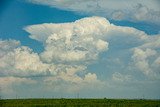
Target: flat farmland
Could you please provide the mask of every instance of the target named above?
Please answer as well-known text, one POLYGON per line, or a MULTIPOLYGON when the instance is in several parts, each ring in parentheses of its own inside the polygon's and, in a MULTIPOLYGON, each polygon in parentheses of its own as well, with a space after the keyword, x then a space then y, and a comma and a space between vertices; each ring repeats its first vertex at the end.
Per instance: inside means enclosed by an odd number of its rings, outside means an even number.
POLYGON ((140 100, 134 99, 130 100, 126 99, 65 99, 61 98, 63 99, 1 99, 0 102, 0 107, 160 107, 160 100, 140 100))

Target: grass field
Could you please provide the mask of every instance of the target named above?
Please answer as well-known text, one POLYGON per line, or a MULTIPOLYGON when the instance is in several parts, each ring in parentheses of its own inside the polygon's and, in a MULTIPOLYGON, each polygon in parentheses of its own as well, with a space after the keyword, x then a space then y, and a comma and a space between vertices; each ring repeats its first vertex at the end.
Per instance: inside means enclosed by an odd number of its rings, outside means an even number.
POLYGON ((0 107, 160 107, 160 100, 135 100, 117 99, 6 99, 4 100, 0 100, 0 107))

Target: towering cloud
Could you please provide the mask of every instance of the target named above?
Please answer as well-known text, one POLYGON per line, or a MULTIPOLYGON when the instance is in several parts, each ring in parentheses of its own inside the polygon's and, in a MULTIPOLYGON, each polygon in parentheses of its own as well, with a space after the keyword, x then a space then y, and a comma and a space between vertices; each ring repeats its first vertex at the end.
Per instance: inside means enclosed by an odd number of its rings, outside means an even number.
POLYGON ((40 55, 43 61, 44 61, 48 63, 56 62, 54 63, 61 62, 78 63, 82 61, 84 62, 82 63, 86 63, 93 60, 97 58, 99 53, 107 50, 108 48, 108 43, 102 39, 104 39, 104 32, 109 28, 107 28, 110 24, 106 19, 98 17, 93 17, 91 18, 86 18, 78 20, 73 23, 55 24, 45 24, 29 26, 24 29, 28 32, 31 33, 30 37, 39 41, 43 42, 45 46, 45 51, 40 55))
MULTIPOLYGON (((145 60, 149 57, 154 57, 155 61, 158 56, 159 50, 158 52, 159 46, 159 35, 156 35, 152 36, 148 35, 142 31, 129 27, 125 27, 117 26, 114 25, 109 23, 106 19, 99 17, 89 17, 91 18, 86 18, 78 20, 73 23, 51 24, 44 24, 29 26, 24 29, 31 34, 30 37, 44 43, 45 49, 40 55, 40 58, 46 63, 62 63, 74 65, 84 65, 88 64, 96 59, 97 59, 98 53, 106 51, 109 47, 109 50, 113 53, 117 52, 116 53, 118 54, 117 58, 123 61, 126 60, 129 62, 133 62, 137 69, 141 71, 146 75, 148 75, 147 71, 148 72, 154 72, 150 74, 154 74, 156 72, 157 75, 157 70, 152 70, 156 67, 151 68, 146 66, 149 66, 152 61, 145 60), (122 56, 124 55, 128 56, 124 59, 122 56), (42 32, 37 32, 37 31, 41 31, 42 32), (151 53, 152 54, 147 54, 147 53, 151 53), (146 52, 144 51, 142 50, 146 50, 146 52)), ((113 61, 113 58, 115 54, 111 55, 109 53, 109 55, 113 61)), ((129 66, 131 65, 126 65, 129 66)))
MULTIPOLYGON (((159 73, 160 55, 159 57, 160 50, 159 39, 160 35, 148 35, 144 32, 136 29, 135 28, 118 26, 110 23, 107 19, 100 17, 88 17, 69 23, 61 23, 57 24, 53 23, 47 23, 35 25, 31 25, 24 28, 30 35, 29 37, 43 43, 44 49, 41 53, 36 53, 30 48, 25 46, 21 46, 19 41, 11 40, 0 40, 0 69, 1 79, 4 80, 4 76, 8 76, 5 78, 11 78, 11 81, 26 81, 24 78, 37 81, 38 83, 47 87, 54 90, 63 90, 69 92, 76 91, 82 89, 95 89, 102 87, 106 88, 106 84, 108 84, 107 76, 103 82, 97 75, 97 74, 88 69, 88 66, 100 60, 102 65, 105 65, 104 72, 111 72, 112 76, 110 80, 119 83, 116 81, 124 82, 132 80, 136 80, 135 72, 145 76, 149 81, 151 77, 151 79, 155 81, 159 80, 159 73), (42 76, 42 78, 38 81, 32 78, 34 76, 42 76), (11 77, 17 78, 17 75, 19 79, 14 79, 11 77), (101 52, 104 54, 100 56, 101 52), (127 73, 124 75, 122 74, 127 73)), ((98 73, 99 71, 95 71, 98 73)))

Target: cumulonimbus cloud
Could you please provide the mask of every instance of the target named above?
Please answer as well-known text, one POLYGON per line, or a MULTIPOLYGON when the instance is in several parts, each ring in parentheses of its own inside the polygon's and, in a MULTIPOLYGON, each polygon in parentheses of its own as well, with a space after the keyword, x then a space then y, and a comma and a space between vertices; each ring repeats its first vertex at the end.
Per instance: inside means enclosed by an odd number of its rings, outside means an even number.
MULTIPOLYGON (((72 23, 52 24, 46 24, 29 26, 24 29, 30 33, 31 33, 30 37, 43 43, 44 45, 44 51, 40 54, 33 52, 33 50, 25 46, 21 46, 19 42, 14 40, 5 41, 1 40, 1 46, 0 51, 7 53, 1 55, 0 60, 1 60, 0 67, 1 68, 0 72, 2 76, 30 77, 35 76, 53 76, 48 78, 44 79, 44 82, 51 83, 55 84, 57 81, 61 81, 60 83, 64 85, 66 83, 73 85, 81 85, 81 89, 84 86, 89 86, 86 84, 101 84, 101 82, 94 73, 89 73, 85 72, 88 64, 90 64, 98 58, 99 53, 104 52, 102 51, 107 51, 108 47, 108 42, 104 40, 103 36, 104 36, 103 32, 105 31, 109 23, 105 18, 95 17, 90 18, 86 18, 76 21, 72 23), (6 45, 6 48, 2 47, 6 45), (81 73, 81 76, 77 75, 81 73)), ((73 88, 68 88, 71 89, 73 88)))
MULTIPOLYGON (((87 66, 90 65, 99 58, 99 54, 103 52, 107 53, 110 49, 112 53, 108 54, 109 57, 109 54, 112 61, 114 56, 116 52, 117 54, 116 58, 119 63, 123 61, 126 67, 131 66, 130 70, 133 71, 131 68, 137 67, 137 71, 138 71, 148 77, 156 79, 160 77, 158 69, 160 60, 159 59, 159 50, 160 46, 159 43, 159 39, 160 35, 151 36, 142 31, 140 31, 134 28, 117 26, 111 23, 107 19, 100 17, 88 17, 69 23, 62 23, 58 24, 52 23, 46 24, 31 25, 24 28, 30 35, 29 37, 43 43, 44 45, 44 51, 40 53, 36 53, 30 48, 25 46, 21 46, 19 41, 11 40, 0 40, 0 72, 1 76, 17 76, 22 77, 36 76, 40 75, 45 77, 42 81, 45 83, 46 86, 60 87, 57 89, 59 89, 68 85, 68 90, 78 90, 77 87, 82 89, 90 85, 94 86, 98 84, 102 86, 104 85, 104 82, 100 80, 95 73, 88 72, 87 66), (132 63, 132 65, 127 65, 128 63, 132 63), (127 55, 123 58, 122 55, 127 55), (128 58, 127 60, 122 59, 124 58, 128 58), (147 69, 148 71, 143 71, 147 69)), ((130 75, 126 75, 124 80, 122 79, 123 75, 121 73, 117 73, 113 75, 114 80, 119 79, 122 81, 126 81, 130 79, 130 75)), ((119 68, 115 72, 121 72, 119 68)), ((114 63, 110 66, 114 68, 114 63)), ((109 59, 107 56, 105 60, 109 59)))
MULTIPOLYGON (((85 18, 74 22, 74 23, 52 24, 44 24, 29 26, 24 29, 31 34, 30 37, 39 41, 43 42, 45 46, 45 50, 40 55, 41 58, 44 62, 51 63, 55 61, 55 63, 70 63, 78 64, 81 62, 88 64, 89 61, 92 61, 96 59, 99 53, 107 50, 108 48, 117 52, 124 51, 123 53, 133 53, 133 55, 130 55, 130 61, 135 63, 135 66, 137 66, 138 60, 136 60, 136 58, 141 56, 134 57, 135 56, 136 48, 138 48, 142 50, 152 50, 156 53, 152 55, 154 60, 156 60, 158 56, 159 51, 158 50, 160 46, 159 45, 159 35, 156 35, 152 36, 148 35, 144 32, 131 27, 126 27, 116 26, 110 23, 105 18, 97 17, 92 17, 88 18, 85 18), (42 33, 38 32, 36 31, 41 31, 42 33)), ((138 67, 140 71, 141 71, 146 75, 150 75, 145 72, 139 67, 138 67)), ((143 62, 147 64, 147 60, 143 60, 143 62)), ((145 57, 145 53, 140 57, 145 57)), ((150 71, 152 72, 156 72, 158 71, 152 70, 150 71)), ((153 69, 154 67, 150 68, 146 68, 149 70, 149 69, 153 69)), ((121 52, 119 55, 121 56, 121 52)))

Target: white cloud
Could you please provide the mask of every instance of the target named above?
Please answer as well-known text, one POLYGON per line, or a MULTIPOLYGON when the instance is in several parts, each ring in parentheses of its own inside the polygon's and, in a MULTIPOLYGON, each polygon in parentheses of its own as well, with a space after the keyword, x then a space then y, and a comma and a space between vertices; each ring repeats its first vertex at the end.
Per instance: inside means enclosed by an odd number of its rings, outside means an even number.
POLYGON ((108 49, 108 43, 103 40, 104 32, 107 28, 109 26, 109 22, 104 18, 96 17, 87 18, 81 19, 71 23, 53 24, 49 24, 35 25, 27 27, 26 30, 31 33, 30 38, 43 42, 45 50, 42 53, 38 54, 28 47, 22 46, 15 47, 11 50, 4 50, 8 52, 0 58, 1 61, 0 66, 1 70, 0 71, 1 75, 10 76, 21 76, 25 77, 36 76, 52 76, 48 79, 43 81, 45 83, 50 83, 54 86, 58 83, 59 86, 56 85, 56 88, 62 88, 66 83, 69 84, 68 90, 73 90, 71 89, 77 90, 85 88, 83 87, 88 87, 88 84, 91 84, 91 86, 95 86, 92 84, 101 84, 101 81, 97 78, 96 74, 92 73, 85 72, 88 64, 89 64, 93 61, 98 58, 98 54, 108 49))
POLYGON ((68 68, 66 72, 62 72, 60 73, 55 77, 49 77, 44 80, 44 85, 45 83, 47 88, 48 86, 50 90, 51 86, 52 88, 53 89, 57 91, 63 91, 71 93, 80 91, 81 90, 96 88, 94 87, 97 86, 96 90, 97 89, 103 87, 104 83, 104 82, 101 81, 97 79, 97 78, 96 74, 88 73, 86 74, 82 77, 77 75, 77 71, 76 70, 78 69, 71 68, 69 70, 68 68))
POLYGON ((109 23, 107 19, 99 17, 88 17, 69 23, 54 24, 54 23, 47 24, 43 24, 27 26, 25 30, 30 33, 30 38, 34 39, 43 43, 44 45, 44 50, 42 53, 38 54, 32 51, 29 47, 21 46, 19 42, 14 40, 10 40, 0 41, 0 50, 1 54, 0 59, 0 72, 1 76, 19 76, 28 77, 33 75, 37 76, 38 75, 44 76, 41 81, 41 84, 51 89, 56 90, 63 90, 69 92, 77 92, 82 89, 99 89, 104 87, 107 82, 99 79, 96 74, 89 71, 87 67, 99 58, 99 53, 105 52, 105 57, 107 61, 106 65, 113 69, 103 69, 107 72, 113 72, 111 81, 118 82, 116 81, 123 82, 130 81, 134 78, 137 78, 131 75, 131 74, 136 72, 135 69, 142 72, 145 76, 150 77, 159 78, 159 56, 160 50, 159 39, 160 35, 154 35, 152 36, 148 35, 142 31, 129 27, 117 26, 109 23), (108 65, 109 61, 112 64, 108 65), (122 74, 127 73, 124 75, 122 74))
POLYGON ((116 73, 113 73, 112 78, 113 81, 118 82, 130 82, 132 80, 132 76, 130 75, 122 75, 122 74, 118 72, 114 72, 116 73))
MULTIPOLYGON (((5 53, 4 55, 0 57, 1 62, 0 63, 0 74, 3 75, 13 75, 22 76, 39 75, 48 75, 46 74, 47 72, 45 71, 50 71, 52 65, 45 64, 42 62, 41 62, 39 57, 38 54, 33 52, 30 48, 22 46, 16 47, 11 43, 15 42, 16 44, 19 43, 14 40, 10 40, 8 41, 0 41, 6 45, 1 44, 4 45, 1 47, 5 48, 5 50, 4 49, 0 49, 3 53, 5 53), (5 46, 6 46, 6 48, 4 47, 2 47, 5 46), (13 47, 12 49, 10 48, 13 47)), ((53 67, 52 68, 53 70, 53 67)))
POLYGON ((158 57, 154 62, 156 66, 159 66, 160 64, 160 57, 158 57))
POLYGON ((6 53, 7 55, 7 52, 11 51, 17 47, 20 46, 20 42, 15 40, 0 40, 0 58, 4 56, 6 53))
POLYGON ((126 16, 125 17, 125 13, 123 13, 123 12, 118 10, 118 11, 113 12, 112 15, 112 19, 117 20, 124 20, 126 16))
POLYGON ((138 4, 135 8, 134 13, 135 11, 133 18, 133 20, 140 21, 144 21, 149 22, 147 21, 152 22, 154 22, 156 25, 156 23, 160 23, 159 21, 160 17, 160 12, 159 14, 160 10, 159 11, 155 11, 151 9, 148 8, 148 7, 141 4, 138 4))
POLYGON ((149 36, 149 41, 148 41, 140 46, 138 47, 142 49, 148 48, 153 49, 159 49, 160 45, 160 41, 159 43, 160 39, 160 35, 154 35, 150 37, 149 36))
MULTIPOLYGON (((93 17, 91 18, 84 18, 71 23, 62 23, 58 24, 52 23, 47 23, 34 25, 28 26, 24 28, 27 32, 31 34, 30 37, 31 38, 40 41, 44 43, 46 42, 47 43, 53 42, 54 39, 55 41, 61 39, 65 37, 65 43, 66 43, 70 42, 67 40, 71 39, 71 37, 76 36, 80 39, 82 38, 79 36, 83 36, 83 37, 87 36, 87 38, 92 37, 96 37, 97 33, 99 35, 103 35, 104 30, 106 30, 107 26, 110 25, 109 21, 104 18, 100 17, 93 17), (92 34, 94 35, 91 35, 92 34), (66 35, 68 36, 65 36, 66 35)), ((76 37, 72 38, 74 39, 75 38, 76 40, 76 37)))
POLYGON ((84 13, 88 14, 101 16, 116 20, 120 20, 137 21, 150 23, 159 24, 160 16, 160 10, 159 6, 160 2, 157 0, 147 0, 149 1, 144 0, 138 1, 140 0, 133 0, 135 1, 127 0, 120 0, 122 1, 114 0, 74 0, 34 0, 27 0, 30 2, 37 4, 47 5, 51 7, 54 7, 66 10, 69 10, 74 11, 80 13, 84 13))
MULTIPOLYGON (((159 49, 159 35, 156 35, 152 36, 148 35, 144 32, 131 27, 127 27, 117 26, 109 23, 106 19, 99 17, 92 17, 88 18, 84 18, 71 23, 53 24, 42 24, 30 26, 26 27, 25 30, 27 31, 31 34, 30 37, 43 42, 45 45, 45 50, 41 55, 42 60, 48 63, 62 63, 79 64, 82 62, 88 64, 88 61, 92 61, 96 59, 99 53, 105 51, 109 48, 112 52, 112 53, 116 52, 118 56, 115 56, 119 59, 122 60, 124 64, 132 63, 132 59, 133 59, 134 65, 141 71, 146 75, 149 76, 150 73, 153 74, 157 71, 153 70, 156 67, 149 67, 151 63, 149 62, 153 62, 153 57, 156 59, 158 53, 160 52, 156 50, 159 49), (124 55, 128 56, 126 58, 122 57, 124 55), (41 31, 42 32, 37 32, 37 31, 41 31), (145 54, 140 54, 140 53, 144 53, 145 54), (45 35, 44 37, 44 33, 45 31, 45 35), (43 38, 43 41, 42 39, 38 38, 43 38)), ((114 54, 110 55, 112 59, 114 54)), ((129 65, 123 65, 126 66, 131 66, 129 65)), ((128 68, 126 69, 130 69, 132 68, 128 68)))
POLYGON ((102 49, 102 51, 108 49, 108 43, 104 41, 100 40, 98 40, 97 45, 96 43, 97 49, 101 51, 102 49))
POLYGON ((86 73, 84 80, 87 82, 93 82, 97 81, 97 78, 96 74, 94 74, 88 73, 87 75, 86 73))
POLYGON ((155 49, 154 51, 154 49, 146 48, 145 49, 135 48, 134 51, 132 58, 136 67, 141 71, 147 76, 152 79, 160 79, 159 62, 159 50, 155 49))
POLYGON ((85 60, 85 53, 84 52, 80 52, 70 51, 65 53, 64 53, 60 56, 60 60, 61 59, 65 61, 72 61, 73 60, 74 61, 85 60))
POLYGON ((140 70, 144 72, 144 74, 149 75, 153 72, 152 71, 149 66, 149 62, 148 62, 147 58, 156 54, 156 51, 150 49, 146 49, 144 52, 142 49, 135 48, 134 53, 132 57, 136 65, 136 68, 137 66, 140 70))
POLYGON ((24 29, 31 34, 30 37, 37 40, 42 41, 45 45, 45 50, 42 54, 41 52, 41 57, 44 61, 48 63, 57 62, 65 62, 63 61, 70 62, 87 61, 96 59, 99 53, 107 50, 108 48, 108 44, 106 41, 102 40, 105 32, 110 24, 105 18, 96 17, 92 17, 90 18, 84 18, 76 21, 72 23, 52 24, 44 24, 29 26, 24 29))
POLYGON ((21 47, 23 48, 19 48, 15 50, 15 55, 14 55, 16 62, 15 60, 16 65, 15 63, 15 68, 22 71, 27 71, 25 70, 32 71, 46 71, 43 69, 46 69, 47 64, 45 67, 45 64, 42 64, 37 54, 32 52, 32 50, 31 50, 26 47, 21 47))
MULTIPOLYGON (((127 10, 117 10, 112 12, 111 19, 118 20, 125 20, 135 22, 143 22, 157 24, 159 25, 160 21, 159 23, 160 17, 160 10, 157 9, 157 10, 150 9, 148 6, 138 3, 136 4, 131 8, 133 9, 128 10, 128 12, 125 11, 127 10)), ((152 2, 153 4, 155 3, 153 2, 152 2)))

